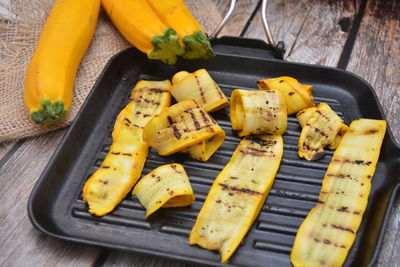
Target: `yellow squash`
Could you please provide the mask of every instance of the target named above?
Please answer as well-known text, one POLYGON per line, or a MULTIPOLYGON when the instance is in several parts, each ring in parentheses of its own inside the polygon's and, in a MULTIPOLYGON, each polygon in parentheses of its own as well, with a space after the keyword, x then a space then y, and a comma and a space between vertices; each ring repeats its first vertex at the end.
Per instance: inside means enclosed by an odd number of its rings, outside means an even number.
POLYGON ((192 99, 207 112, 212 112, 221 109, 227 105, 228 101, 226 97, 218 85, 214 81, 209 74, 205 69, 200 69, 192 73, 189 73, 185 71, 181 71, 175 74, 172 79, 173 86, 171 88, 171 93, 175 99, 179 102, 180 101, 192 99))
MULTIPOLYGON (((157 150, 160 155, 169 155, 178 152, 188 152, 183 150, 194 145, 204 145, 199 143, 204 142, 207 157, 203 158, 206 160, 214 153, 223 142, 225 138, 225 133, 214 120, 211 116, 192 100, 185 100, 174 105, 166 109, 158 116, 151 119, 145 127, 143 135, 145 141, 151 146, 157 150)), ((192 153, 203 150, 200 148, 195 148, 192 153)), ((200 158, 201 155, 196 154, 196 158, 200 158)))
POLYGON ((143 141, 143 128, 152 117, 160 113, 163 108, 169 106, 171 98, 169 91, 171 84, 168 80, 164 81, 139 81, 136 85, 132 92, 130 101, 126 107, 121 111, 116 120, 112 134, 112 144, 109 151, 101 165, 91 177, 86 181, 83 191, 83 199, 89 204, 89 212, 98 216, 102 216, 112 211, 122 200, 132 188, 139 178, 148 153, 149 145, 143 141))
POLYGON ((190 245, 197 244, 202 247, 211 250, 219 250, 221 255, 221 262, 226 263, 235 251, 258 215, 265 201, 279 167, 283 152, 283 140, 281 136, 277 135, 272 136, 268 135, 254 137, 247 137, 241 141, 239 145, 234 152, 230 161, 216 178, 211 188, 204 204, 198 215, 196 222, 190 234, 190 245))
POLYGON ((72 95, 76 73, 79 65, 92 39, 95 30, 100 7, 100 0, 85 1, 67 0, 56 0, 52 9, 48 17, 29 65, 26 73, 24 91, 25 103, 29 110, 29 114, 33 122, 40 124, 49 125, 58 121, 64 117, 67 113, 72 101, 72 95))
POLYGON ((313 87, 309 85, 304 85, 300 83, 295 79, 291 77, 286 76, 282 76, 282 77, 260 80, 257 83, 260 90, 276 90, 281 92, 286 102, 287 107, 288 115, 292 114, 309 107, 315 106, 312 94, 313 87))
MULTIPOLYGON (((316 107, 312 107, 299 111, 296 115, 296 117, 301 127, 304 127, 308 120, 317 109, 316 107)), ((329 144, 329 149, 335 150, 337 147, 340 143, 341 139, 348 129, 348 126, 345 124, 343 122, 338 133, 334 138, 332 142, 332 143, 329 144)))
MULTIPOLYGON (((333 143, 336 137, 343 127, 343 120, 325 103, 320 103, 310 117, 306 122, 301 132, 298 143, 298 156, 307 160, 315 160, 325 153, 324 151, 324 147, 333 143)), ((304 117, 303 118, 307 116, 308 112, 299 115, 304 117)))
POLYGON ((253 135, 258 134, 275 134, 280 135, 285 132, 287 124, 287 113, 286 104, 280 91, 254 91, 235 89, 232 93, 230 103, 230 117, 233 129, 238 131, 239 136, 253 135))
POLYGON ((179 38, 174 29, 169 27, 163 23, 147 2, 144 0, 101 0, 102 5, 113 23, 116 27, 127 40, 138 49, 143 52, 146 53, 149 59, 156 59, 168 64, 175 64, 178 55, 182 55, 184 51, 179 42, 179 38))
POLYGON ((207 36, 202 28, 193 16, 185 4, 184 0, 147 0, 147 1, 165 24, 174 29, 175 29, 180 39, 183 43, 185 48, 184 58, 189 59, 208 59, 215 56, 207 36))
POLYGON ((133 192, 137 197, 139 201, 146 209, 146 217, 150 216, 153 213, 160 208, 179 207, 188 206, 194 202, 195 198, 189 179, 182 165, 180 164, 174 163, 161 166, 155 169, 145 176, 141 178, 135 187, 133 192))
POLYGON ((342 266, 353 243, 367 205, 372 180, 378 160, 382 143, 386 129, 386 122, 381 120, 361 119, 352 122, 335 152, 324 177, 317 205, 311 211, 301 225, 297 233, 291 255, 291 261, 295 267, 314 266, 342 266))

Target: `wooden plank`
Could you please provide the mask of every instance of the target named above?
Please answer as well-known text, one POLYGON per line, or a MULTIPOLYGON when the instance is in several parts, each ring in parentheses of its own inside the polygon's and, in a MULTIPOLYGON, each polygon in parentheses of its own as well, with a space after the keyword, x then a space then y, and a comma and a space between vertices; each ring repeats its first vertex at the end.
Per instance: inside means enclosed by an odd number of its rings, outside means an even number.
POLYGON ((6 142, 0 143, 0 161, 6 153, 18 142, 16 141, 9 141, 11 142, 6 142))
POLYGON ((117 252, 113 252, 107 259, 104 266, 110 267, 127 266, 137 266, 156 267, 160 266, 165 267, 179 267, 190 266, 182 263, 177 263, 165 260, 156 259, 148 257, 129 254, 130 253, 117 252))
MULTIPOLYGON (((230 1, 226 0, 204 0, 200 1, 194 0, 185 0, 188 6, 192 13, 202 26, 207 33, 210 34, 214 31, 226 13, 229 8, 230 1)), ((245 26, 250 18, 259 1, 260 0, 244 0, 240 1, 237 1, 236 9, 233 15, 228 23, 221 32, 219 36, 227 35, 234 36, 239 36, 245 26)))
MULTIPOLYGON (((267 13, 267 17, 275 42, 283 40, 285 42, 286 52, 285 60, 331 66, 336 66, 340 57, 341 53, 350 31, 351 26, 359 8, 361 0, 340 0, 336 1, 322 0, 303 0, 297 1, 283 0, 272 0, 268 2, 267 13)), ((257 38, 267 40, 262 26, 260 13, 259 11, 245 33, 244 37, 257 38)))
POLYGON ((29 139, 7 160, 0 170, 1 175, 0 184, 0 226, 0 245, 1 249, 0 258, 0 266, 23 266, 28 263, 32 265, 43 266, 53 266, 58 265, 63 266, 86 265, 91 265, 97 258, 101 250, 96 248, 80 246, 59 240, 45 235, 34 229, 28 218, 27 211, 27 203, 32 188, 47 164, 56 147, 63 137, 65 130, 60 130, 55 132, 29 139))
MULTIPOLYGON (((390 0, 386 1, 368 1, 364 15, 355 44, 353 48, 347 70, 351 71, 359 75, 368 81, 374 88, 383 107, 389 125, 397 141, 400 142, 400 122, 399 118, 400 110, 400 78, 399 74, 400 64, 400 2, 395 0, 390 0)), ((381 251, 378 260, 379 266, 398 266, 400 263, 400 230, 400 197, 398 196, 397 200, 391 212, 391 215, 381 251)))

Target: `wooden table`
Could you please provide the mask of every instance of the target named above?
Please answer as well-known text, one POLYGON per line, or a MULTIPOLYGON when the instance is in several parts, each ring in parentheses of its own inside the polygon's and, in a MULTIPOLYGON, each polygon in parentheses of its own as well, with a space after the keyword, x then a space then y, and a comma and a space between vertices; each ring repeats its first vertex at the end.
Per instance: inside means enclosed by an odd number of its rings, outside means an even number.
MULTIPOLYGON (((338 67, 356 73, 368 81, 375 89, 397 142, 400 140, 400 1, 345 0, 341 1, 317 0, 269 0, 268 17, 275 39, 284 41, 287 49, 286 60, 338 67)), ((33 228, 27 216, 27 201, 32 188, 42 172, 67 129, 62 129, 37 137, 0 144, 0 266, 23 266, 27 265, 46 266, 121 266, 125 265, 148 266, 184 266, 184 264, 172 262, 65 242, 45 235, 33 228)), ((261 21, 259 0, 240 0, 233 18, 220 35, 230 35, 265 39, 261 21)), ((378 259, 379 266, 400 266, 400 260, 400 233, 400 200, 399 195, 392 211, 383 246, 378 259)), ((229 0, 188 0, 188 4, 197 18, 209 33, 214 29, 229 6, 229 0)))

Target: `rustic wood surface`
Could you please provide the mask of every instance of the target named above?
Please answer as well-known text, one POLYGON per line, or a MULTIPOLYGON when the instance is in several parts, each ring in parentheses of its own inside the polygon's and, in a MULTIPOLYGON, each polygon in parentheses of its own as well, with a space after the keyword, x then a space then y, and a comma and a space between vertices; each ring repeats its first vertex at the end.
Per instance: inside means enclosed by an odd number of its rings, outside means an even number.
MULTIPOLYGON (((0 144, 0 219, 0 266, 48 265, 55 266, 186 266, 182 264, 119 252, 112 252, 101 249, 64 242, 45 235, 34 229, 28 219, 26 210, 28 198, 31 190, 67 130, 60 130, 55 132, 21 141, 0 144)), ((349 38, 352 26, 362 6, 360 0, 349 1, 345 0, 341 1, 315 0, 311 1, 269 0, 268 17, 276 41, 284 40, 287 48, 287 60, 333 66, 337 66, 339 60, 344 54, 344 47, 349 38)), ((352 51, 347 69, 356 73, 371 83, 375 89, 387 116, 391 128, 398 141, 400 140, 399 114, 400 110, 400 79, 398 72, 400 65, 400 1, 368 1, 360 26, 352 51)), ((221 35, 231 35, 265 39, 260 19, 259 10, 255 13, 255 9, 260 7, 259 0, 239 0, 237 9, 233 17, 221 35)), ((391 216, 383 247, 378 260, 380 266, 398 266, 400 262, 400 245, 395 241, 400 239, 399 225, 400 221, 400 207, 398 199, 391 216)), ((212 32, 228 8, 229 0, 213 0, 201 1, 189 0, 189 7, 208 33, 212 32)))
MULTIPOLYGON (((381 1, 374 1, 370 0, 367 5, 363 19, 352 51, 347 69, 359 75, 365 79, 373 86, 383 108, 389 125, 398 143, 400 142, 400 49, 400 1, 393 0, 381 1)), ((378 260, 380 266, 400 266, 400 197, 398 196, 392 211, 384 241, 378 260)))

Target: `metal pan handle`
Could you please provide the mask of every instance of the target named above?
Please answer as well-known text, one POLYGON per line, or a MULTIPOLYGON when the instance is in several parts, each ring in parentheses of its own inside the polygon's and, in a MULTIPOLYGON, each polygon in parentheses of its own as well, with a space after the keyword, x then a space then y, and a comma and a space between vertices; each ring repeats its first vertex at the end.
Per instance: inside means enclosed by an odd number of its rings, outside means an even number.
MULTIPOLYGON (((284 42, 280 41, 276 44, 271 33, 267 19, 266 12, 268 0, 262 0, 262 4, 261 11, 263 27, 269 44, 275 52, 276 56, 283 59, 283 58, 285 51, 284 42)), ((218 35, 226 24, 233 14, 236 7, 236 0, 231 0, 229 9, 225 16, 210 36, 210 40, 212 40, 216 39, 218 35)))

